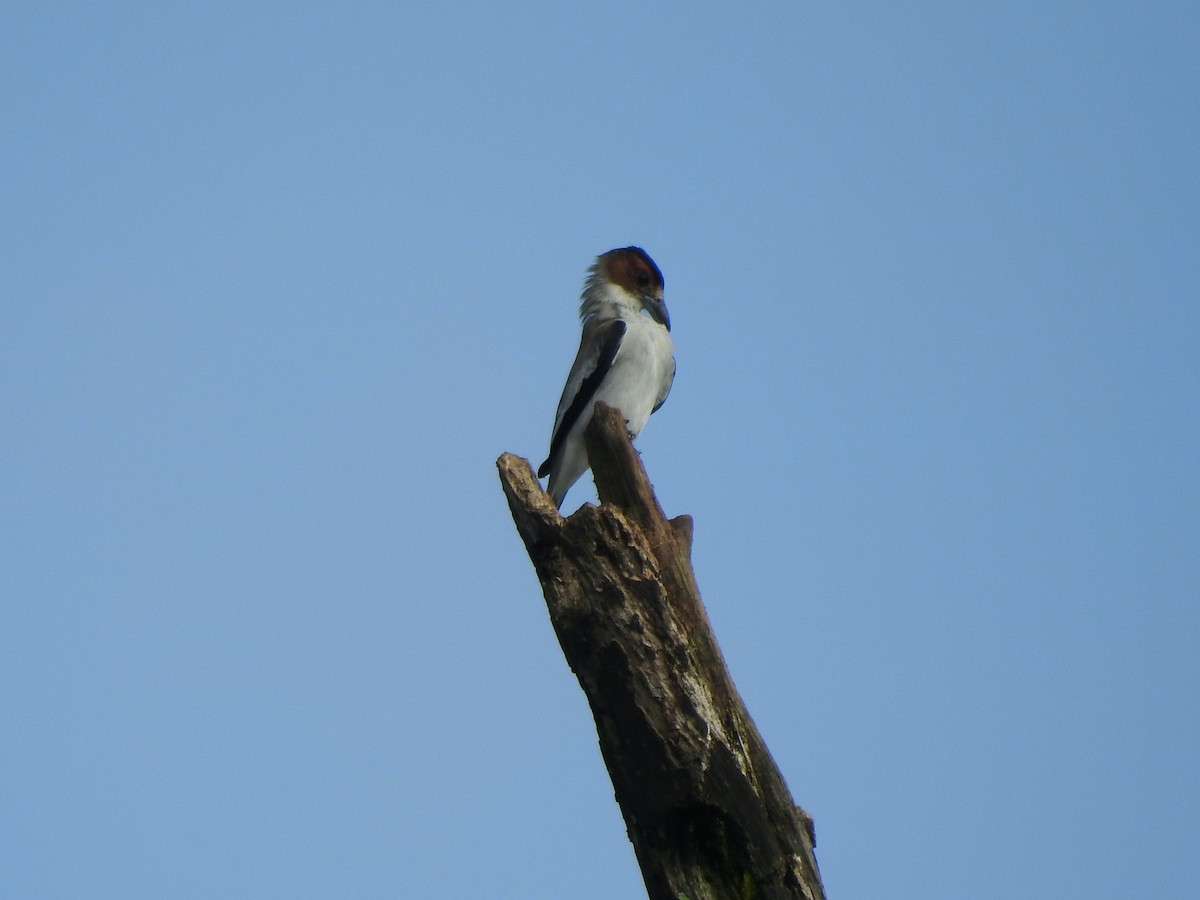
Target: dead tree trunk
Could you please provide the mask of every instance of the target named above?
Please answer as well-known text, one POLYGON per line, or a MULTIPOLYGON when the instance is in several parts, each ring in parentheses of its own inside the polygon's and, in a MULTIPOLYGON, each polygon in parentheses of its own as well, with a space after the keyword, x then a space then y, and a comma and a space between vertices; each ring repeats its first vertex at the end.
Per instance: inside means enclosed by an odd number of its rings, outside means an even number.
POLYGON ((704 610, 690 564, 691 519, 685 515, 667 522, 618 412, 600 404, 585 436, 601 506, 585 506, 565 520, 542 490, 526 460, 506 453, 498 461, 501 480, 517 527, 536 570, 561 647, 591 706, 603 754, 651 900, 823 899, 810 818, 796 805, 732 682, 704 610))

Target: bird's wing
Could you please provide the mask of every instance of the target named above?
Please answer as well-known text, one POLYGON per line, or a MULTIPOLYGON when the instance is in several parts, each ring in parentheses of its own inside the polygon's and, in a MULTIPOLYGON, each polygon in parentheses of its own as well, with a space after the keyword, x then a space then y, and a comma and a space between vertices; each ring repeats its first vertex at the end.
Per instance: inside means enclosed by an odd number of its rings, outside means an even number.
POLYGON ((619 318, 600 323, 589 323, 584 329, 579 350, 567 380, 557 411, 548 457, 538 470, 538 476, 542 477, 549 473, 553 462, 560 452, 568 434, 584 412, 590 407, 598 387, 610 369, 627 329, 626 323, 619 318))
POLYGON ((651 411, 651 414, 658 411, 665 402, 670 392, 676 372, 676 361, 672 356, 671 365, 671 371, 670 375, 664 382, 659 394, 651 411))

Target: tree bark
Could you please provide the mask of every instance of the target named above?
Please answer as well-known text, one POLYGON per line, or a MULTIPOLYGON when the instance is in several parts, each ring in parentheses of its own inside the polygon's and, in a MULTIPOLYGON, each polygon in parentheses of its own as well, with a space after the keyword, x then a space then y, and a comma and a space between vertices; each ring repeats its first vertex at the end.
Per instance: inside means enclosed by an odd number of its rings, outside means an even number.
POLYGON ((692 521, 686 515, 667 522, 619 413, 600 403, 585 435, 601 506, 587 505, 564 519, 539 484, 527 460, 507 453, 496 463, 513 518, 538 575, 560 645, 592 708, 602 752, 651 900, 734 900, 800 898, 823 900, 811 818, 793 802, 786 784, 733 684, 708 621, 690 563, 692 521))

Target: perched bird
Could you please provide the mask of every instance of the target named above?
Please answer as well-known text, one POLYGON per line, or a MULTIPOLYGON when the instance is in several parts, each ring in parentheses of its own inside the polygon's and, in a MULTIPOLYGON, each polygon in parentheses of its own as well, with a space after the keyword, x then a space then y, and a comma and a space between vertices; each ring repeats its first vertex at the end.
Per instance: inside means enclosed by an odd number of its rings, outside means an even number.
POLYGON ((539 478, 549 474, 548 493, 560 508, 568 490, 589 467, 582 435, 600 400, 622 412, 632 437, 636 437, 652 414, 662 406, 671 388, 676 368, 668 314, 663 297, 664 280, 655 262, 639 247, 629 247, 610 251, 598 257, 588 274, 581 297, 580 314, 583 329, 580 347, 569 374, 557 410, 548 457, 538 470, 539 478))

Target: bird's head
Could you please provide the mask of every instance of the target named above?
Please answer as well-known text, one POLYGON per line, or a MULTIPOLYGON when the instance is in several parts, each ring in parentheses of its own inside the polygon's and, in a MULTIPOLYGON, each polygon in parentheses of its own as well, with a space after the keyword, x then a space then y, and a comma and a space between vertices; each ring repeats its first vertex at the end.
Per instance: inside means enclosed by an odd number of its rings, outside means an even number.
POLYGON ((636 246, 612 250, 598 257, 590 272, 584 291, 581 312, 585 317, 602 313, 605 306, 615 303, 619 307, 635 314, 643 311, 670 331, 670 322, 664 299, 664 281, 661 271, 645 251, 636 246))

